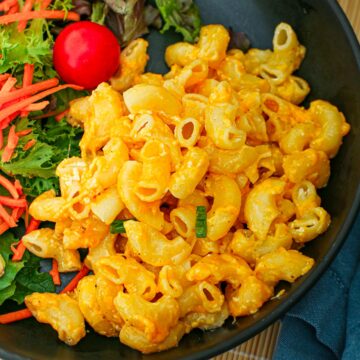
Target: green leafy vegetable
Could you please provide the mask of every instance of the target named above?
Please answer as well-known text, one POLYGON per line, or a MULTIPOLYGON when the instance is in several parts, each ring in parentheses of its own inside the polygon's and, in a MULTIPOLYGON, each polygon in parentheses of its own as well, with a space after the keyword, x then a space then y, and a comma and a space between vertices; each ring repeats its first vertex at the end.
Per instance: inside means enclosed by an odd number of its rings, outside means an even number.
POLYGON ((173 27, 175 31, 183 35, 185 41, 191 42, 195 42, 198 37, 200 31, 201 23, 200 14, 197 6, 193 2, 192 0, 156 0, 156 4, 164 20, 165 24, 162 30, 163 33, 173 27))
POLYGON ((160 21, 159 11, 150 5, 145 5, 145 0, 103 0, 108 5, 110 9, 106 17, 106 24, 115 34, 118 38, 122 46, 126 46, 131 41, 149 32, 148 26, 153 25, 159 28, 159 19, 160 21))
POLYGON ((92 13, 90 19, 93 22, 95 22, 102 25, 104 24, 106 15, 107 15, 107 10, 108 8, 104 2, 97 0, 99 1, 95 1, 92 5, 92 13))
POLYGON ((2 57, 0 59, 0 73, 11 71, 13 75, 17 77, 20 82, 22 78, 23 68, 25 63, 30 63, 35 65, 34 77, 35 81, 50 77, 54 77, 56 73, 52 65, 52 46, 53 42, 52 37, 47 35, 49 30, 46 20, 40 19, 32 22, 30 26, 23 32, 18 32, 17 27, 17 23, 5 26, 0 26, 0 45, 2 57))
POLYGON ((7 233, 0 237, 0 253, 4 260, 6 265, 5 267, 5 271, 4 275, 0 279, 0 292, 10 287, 19 271, 24 267, 24 262, 13 262, 9 259, 12 253, 10 246, 17 241, 11 233, 7 233))
POLYGON ((132 219, 114 220, 110 226, 110 232, 113 234, 119 234, 124 233, 126 232, 124 226, 124 222, 130 220, 137 220, 134 218, 132 219))
POLYGON ((205 238, 207 235, 207 215, 205 206, 197 206, 196 211, 196 223, 195 227, 196 237, 199 238, 205 238))
POLYGON ((19 304, 24 301, 25 296, 34 292, 55 292, 55 287, 52 278, 48 273, 43 272, 39 272, 40 264, 41 259, 33 255, 26 251, 24 258, 25 265, 16 278, 16 289, 11 299, 15 301, 19 304))
POLYGON ((0 291, 0 305, 2 305, 6 300, 11 298, 15 293, 16 291, 16 287, 15 283, 12 283, 11 285, 0 291))
MULTIPOLYGON (((25 193, 32 196, 36 196, 43 192, 52 188, 59 190, 58 180, 55 176, 55 171, 57 166, 63 159, 74 156, 80 155, 79 142, 82 135, 82 129, 72 127, 64 120, 57 122, 52 117, 43 124, 38 120, 33 120, 26 118, 16 120, 16 130, 19 131, 29 129, 33 129, 30 134, 20 138, 14 155, 10 162, 4 163, 0 161, 0 169, 7 174, 12 176, 16 176, 24 187, 25 193), (31 139, 36 140, 35 146, 26 151, 23 150, 24 145, 31 139)), ((68 104, 68 99, 62 94, 57 100, 59 108, 68 104)), ((7 136, 5 131, 5 138, 7 136)))
POLYGON ((51 276, 47 273, 43 273, 39 272, 40 264, 41 259, 28 252, 25 253, 22 261, 16 262, 11 261, 11 257, 12 253, 11 249, 11 245, 17 242, 17 240, 12 233, 9 231, 0 236, 0 253, 3 257, 6 263, 4 275, 0 279, 0 305, 2 305, 4 301, 10 299, 15 301, 20 304, 24 301, 25 296, 33 292, 54 292, 55 288, 51 276))

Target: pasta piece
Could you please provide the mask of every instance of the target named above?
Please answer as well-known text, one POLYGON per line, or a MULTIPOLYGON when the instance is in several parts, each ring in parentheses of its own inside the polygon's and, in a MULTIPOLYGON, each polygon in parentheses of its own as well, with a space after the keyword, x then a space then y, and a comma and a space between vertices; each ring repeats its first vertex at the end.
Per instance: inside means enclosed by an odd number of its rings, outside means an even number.
POLYGON ((118 193, 116 186, 114 186, 107 189, 95 198, 91 203, 90 207, 93 214, 101 220, 104 224, 110 225, 124 208, 124 205, 118 193))
POLYGON ((245 278, 251 275, 252 271, 246 262, 241 258, 234 255, 226 254, 212 254, 204 257, 198 262, 188 271, 187 276, 188 280, 193 281, 205 281, 216 284, 225 281, 235 287, 239 286, 245 278))
POLYGON ((157 201, 150 203, 143 201, 136 195, 135 190, 137 185, 141 178, 142 170, 142 165, 135 161, 128 161, 123 166, 119 174, 118 183, 118 191, 126 207, 136 219, 154 227, 155 229, 160 230, 164 227, 164 215, 160 210, 160 202, 157 201))
POLYGON ((183 199, 189 196, 195 189, 205 174, 208 168, 209 162, 207 153, 203 150, 199 148, 195 147, 188 150, 179 169, 174 173, 172 174, 170 179, 169 190, 173 196, 179 199, 183 199))
POLYGON ((97 150, 98 150, 106 144, 110 138, 111 130, 119 119, 126 113, 125 105, 122 96, 109 85, 106 83, 102 83, 92 93, 89 99, 90 107, 90 116, 84 119, 84 134, 80 142, 80 146, 82 157, 94 156, 97 150))
POLYGON ((182 98, 182 102, 183 108, 182 117, 186 119, 191 118, 196 119, 199 123, 203 125, 205 120, 204 119, 205 110, 207 105, 208 99, 204 95, 200 94, 190 93, 186 93, 182 98))
POLYGON ((95 247, 90 248, 87 255, 85 259, 85 264, 88 268, 93 269, 94 269, 94 265, 100 258, 111 256, 116 254, 115 244, 117 237, 117 235, 113 234, 109 234, 95 247))
POLYGON ((209 67, 216 68, 226 56, 226 52, 230 39, 229 33, 224 26, 220 25, 208 25, 202 27, 200 31, 199 42, 198 40, 199 55, 198 53, 199 58, 206 61, 209 65, 209 67))
POLYGON ((252 275, 245 278, 241 286, 235 289, 229 285, 227 286, 226 291, 226 299, 228 303, 229 311, 230 315, 237 317, 251 315, 257 312, 265 302, 269 300, 273 294, 273 288, 257 278, 256 276, 252 275))
POLYGON ((112 87, 118 91, 122 92, 128 89, 134 84, 136 77, 144 72, 146 64, 149 58, 147 54, 148 42, 143 39, 139 38, 130 42, 130 43, 126 48, 121 51, 120 60, 121 65, 116 73, 110 80, 112 87))
POLYGON ((157 140, 148 140, 141 150, 140 156, 143 162, 141 178, 137 185, 135 187, 134 192, 140 200, 147 202, 151 202, 162 199, 166 192, 167 192, 170 180, 171 160, 166 145, 157 140))
POLYGON ((50 324, 58 333, 59 339, 65 342, 67 345, 74 346, 86 335, 84 318, 79 308, 78 303, 67 294, 35 293, 32 294, 25 297, 25 303, 27 307, 31 312, 38 322, 50 324))
POLYGON ((29 210, 29 214, 34 218, 41 221, 50 221, 55 222, 60 220, 64 216, 63 211, 65 203, 65 199, 61 197, 55 197, 55 190, 50 190, 43 193, 36 198, 30 205, 29 210))
POLYGON ((296 279, 305 274, 314 266, 314 260, 302 254, 296 250, 287 250, 283 248, 276 249, 277 250, 267 254, 260 258, 256 266, 255 271, 256 277, 271 286, 275 285, 278 281, 283 280, 293 283, 296 279))
POLYGON ((96 293, 96 277, 93 275, 84 277, 78 284, 77 289, 77 297, 79 305, 80 310, 91 327, 98 333, 105 336, 112 337, 118 336, 118 332, 111 322, 105 318, 103 311, 99 304, 97 300, 96 293))
POLYGON ((109 231, 109 226, 104 223, 98 218, 95 216, 90 216, 83 220, 76 220, 72 222, 70 226, 65 229, 63 233, 63 240, 64 248, 69 250, 73 250, 81 248, 90 248, 95 247, 108 235, 109 231))
POLYGON ((81 266, 80 256, 77 250, 73 250, 65 249, 61 241, 55 233, 54 229, 47 228, 43 228, 31 232, 23 236, 22 241, 26 248, 32 253, 42 258, 52 258, 56 260, 58 264, 58 268, 59 272, 71 272, 80 270, 81 266))
POLYGON ((308 210, 302 217, 297 219, 290 223, 289 222, 290 231, 295 241, 299 243, 304 243, 312 240, 326 231, 330 224, 330 217, 328 213, 324 209, 320 207, 316 207, 308 210))
POLYGON ((87 169, 88 165, 83 159, 76 157, 71 157, 61 161, 56 170, 56 174, 59 178, 60 188, 61 192, 61 196, 67 200, 72 198, 80 192, 81 184, 81 180, 84 173, 87 169))
POLYGON ((196 212, 195 207, 191 206, 185 207, 178 207, 172 210, 170 214, 170 220, 174 227, 174 228, 179 235, 185 238, 195 237, 196 212))
POLYGON ((202 330, 210 330, 215 329, 221 327, 229 316, 229 309, 225 301, 220 311, 213 313, 194 312, 186 315, 183 320, 185 325, 187 329, 187 332, 195 328, 199 328, 202 330))
POLYGON ((150 341, 142 331, 134 327, 129 325, 125 325, 122 329, 120 335, 120 341, 124 344, 142 352, 144 354, 148 354, 156 352, 164 351, 171 348, 176 347, 181 339, 185 333, 185 327, 183 323, 179 322, 170 330, 168 335, 161 343, 150 341))
POLYGON ((120 292, 116 297, 114 301, 116 308, 125 322, 125 326, 128 326, 137 330, 144 335, 147 340, 153 343, 161 343, 168 337, 172 328, 176 326, 179 318, 179 306, 176 300, 170 297, 165 295, 155 302, 151 302, 147 301, 140 296, 135 294, 128 294, 120 292))
POLYGON ((175 135, 180 146, 188 148, 195 146, 200 136, 201 126, 200 122, 193 118, 186 118, 179 123, 175 128, 175 135))
POLYGON ((99 259, 94 265, 95 274, 102 276, 117 285, 123 285, 129 294, 137 294, 147 300, 151 300, 155 297, 157 289, 155 281, 155 275, 140 264, 133 258, 128 258, 123 255, 118 254, 116 255, 110 256, 99 259))
POLYGON ((140 258, 140 259, 148 264, 155 266, 161 266, 181 263, 190 255, 192 246, 179 236, 172 240, 168 240, 165 235, 148 225, 135 221, 128 220, 124 223, 124 227, 128 236, 127 249, 130 253, 140 258))
POLYGON ((115 307, 114 300, 118 293, 123 290, 123 286, 115 284, 113 282, 98 274, 96 276, 96 299, 99 306, 104 316, 112 325, 119 333, 124 324, 124 321, 115 307))
POLYGON ((188 43, 182 42, 178 42, 167 47, 165 53, 165 60, 168 66, 171 67, 174 65, 177 65, 181 67, 184 67, 198 58, 199 51, 198 47, 188 43))
POLYGON ((308 149, 302 152, 298 152, 285 156, 284 159, 283 166, 284 172, 289 181, 294 183, 298 183, 304 180, 308 180, 314 184, 318 188, 326 187, 330 174, 330 162, 326 154, 322 151, 317 151, 312 149, 308 149))
POLYGON ((275 178, 270 178, 254 186, 247 197, 244 211, 246 220, 249 228, 256 236, 260 240, 264 240, 268 233, 273 222, 280 214, 279 210, 276 203, 277 197, 283 193, 285 189, 285 181, 275 178))
POLYGON ((190 313, 197 312, 216 313, 220 311, 223 305, 224 301, 224 296, 218 287, 205 281, 201 281, 185 289, 182 295, 178 299, 179 306, 180 310, 180 317, 182 318, 190 313))
POLYGON ((213 197, 213 204, 207 215, 207 237, 211 240, 215 241, 225 236, 234 224, 239 214, 241 205, 241 193, 236 181, 224 175, 210 175, 205 183, 206 192, 208 195, 213 197))
POLYGON ((163 112, 170 115, 180 115, 182 109, 181 102, 173 95, 167 90, 164 87, 146 84, 138 84, 124 92, 124 98, 125 104, 130 113, 134 114, 146 110, 156 112, 163 112))
POLYGON ((182 158, 180 148, 171 129, 164 123, 159 115, 152 114, 152 115, 146 113, 144 114, 139 114, 135 117, 132 129, 130 135, 132 139, 136 142, 140 142, 141 144, 149 140, 157 140, 164 144, 168 147, 171 158, 172 164, 172 171, 176 170, 180 165, 182 158))
POLYGON ((311 103, 309 111, 313 117, 315 123, 320 124, 321 128, 317 137, 310 143, 310 147, 316 150, 324 151, 332 159, 337 153, 342 143, 342 137, 348 133, 350 129, 350 125, 346 121, 343 114, 339 112, 336 107, 325 101, 318 100, 311 103))

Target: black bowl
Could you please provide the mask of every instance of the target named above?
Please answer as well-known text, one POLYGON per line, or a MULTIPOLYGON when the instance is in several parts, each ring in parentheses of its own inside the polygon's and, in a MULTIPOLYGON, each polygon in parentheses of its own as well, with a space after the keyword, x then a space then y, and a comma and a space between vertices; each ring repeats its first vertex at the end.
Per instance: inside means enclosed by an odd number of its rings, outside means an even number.
MULTIPOLYGON (((77 346, 70 348, 57 340, 57 334, 47 325, 38 324, 32 319, 10 325, 0 326, 0 357, 4 359, 87 359, 144 359, 148 360, 205 359, 225 351, 247 340, 275 321, 313 286, 338 252, 347 234, 357 212, 360 198, 360 54, 359 44, 345 16, 335 0, 197 0, 204 23, 221 23, 248 34, 254 47, 270 48, 274 29, 279 22, 284 21, 292 25, 296 31, 300 40, 307 48, 307 55, 299 74, 310 82, 312 89, 309 101, 320 98, 332 102, 344 112, 352 128, 336 158, 332 162, 332 175, 328 187, 322 191, 323 205, 332 215, 332 222, 328 232, 305 247, 304 252, 316 260, 316 265, 309 273, 294 284, 287 287, 287 293, 280 299, 270 301, 255 315, 239 319, 235 322, 229 321, 221 328, 210 332, 195 331, 184 337, 177 348, 162 353, 144 356, 138 352, 120 344, 117 339, 107 339, 91 332, 77 346)), ((177 35, 170 33, 163 35, 154 33, 149 36, 151 42, 150 51, 151 58, 149 70, 165 72, 163 56, 165 46, 180 39, 177 35)))

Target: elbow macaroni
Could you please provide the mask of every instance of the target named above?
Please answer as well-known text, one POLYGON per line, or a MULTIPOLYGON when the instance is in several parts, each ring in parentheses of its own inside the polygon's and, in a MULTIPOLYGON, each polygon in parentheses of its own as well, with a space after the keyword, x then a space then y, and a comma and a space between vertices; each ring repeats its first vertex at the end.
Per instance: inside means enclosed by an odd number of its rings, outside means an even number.
POLYGON ((65 343, 73 346, 85 335, 84 318, 95 331, 106 336, 118 336, 121 342, 146 354, 176 347, 182 336, 195 328, 206 330, 221 326, 228 316, 247 316, 255 313, 274 295, 274 288, 279 281, 293 282, 312 268, 314 260, 297 251, 305 244, 325 232, 330 223, 330 216, 322 206, 316 190, 327 185, 330 174, 330 159, 334 157, 350 128, 341 112, 334 106, 324 101, 312 101, 309 110, 298 106, 310 91, 307 81, 293 75, 305 56, 305 48, 300 44, 294 31, 288 24, 280 23, 275 30, 272 50, 227 51, 230 36, 222 25, 203 26, 197 44, 179 43, 167 47, 164 59, 171 68, 167 75, 145 73, 148 43, 141 38, 131 42, 121 55, 122 66, 109 85, 103 83, 88 97, 71 103, 70 123, 83 125, 85 132, 80 144, 82 156, 63 160, 57 169, 61 193, 58 197, 52 189, 36 198, 28 210, 35 219, 55 222, 55 230, 43 228, 25 235, 23 241, 28 250, 41 257, 57 259, 61 272, 78 270, 81 266, 78 248, 89 249, 84 263, 95 272, 81 281, 73 295, 33 294, 26 298, 26 304, 38 320, 51 324, 65 343), (202 238, 197 238, 197 206, 205 207, 207 230, 202 238), (115 220, 124 220, 125 234, 110 234, 110 225, 115 220))

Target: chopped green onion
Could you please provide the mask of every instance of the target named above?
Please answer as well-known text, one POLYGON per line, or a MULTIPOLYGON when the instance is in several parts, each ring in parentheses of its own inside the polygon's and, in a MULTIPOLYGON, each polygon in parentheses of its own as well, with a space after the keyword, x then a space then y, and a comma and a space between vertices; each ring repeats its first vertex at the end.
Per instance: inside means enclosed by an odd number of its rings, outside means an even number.
POLYGON ((129 219, 115 220, 111 223, 110 228, 110 232, 113 234, 119 234, 124 233, 126 232, 124 226, 124 222, 130 220, 136 220, 134 217, 133 219, 129 219))
POLYGON ((197 206, 196 211, 196 223, 195 227, 196 237, 199 238, 205 238, 207 235, 207 215, 205 206, 197 206))

